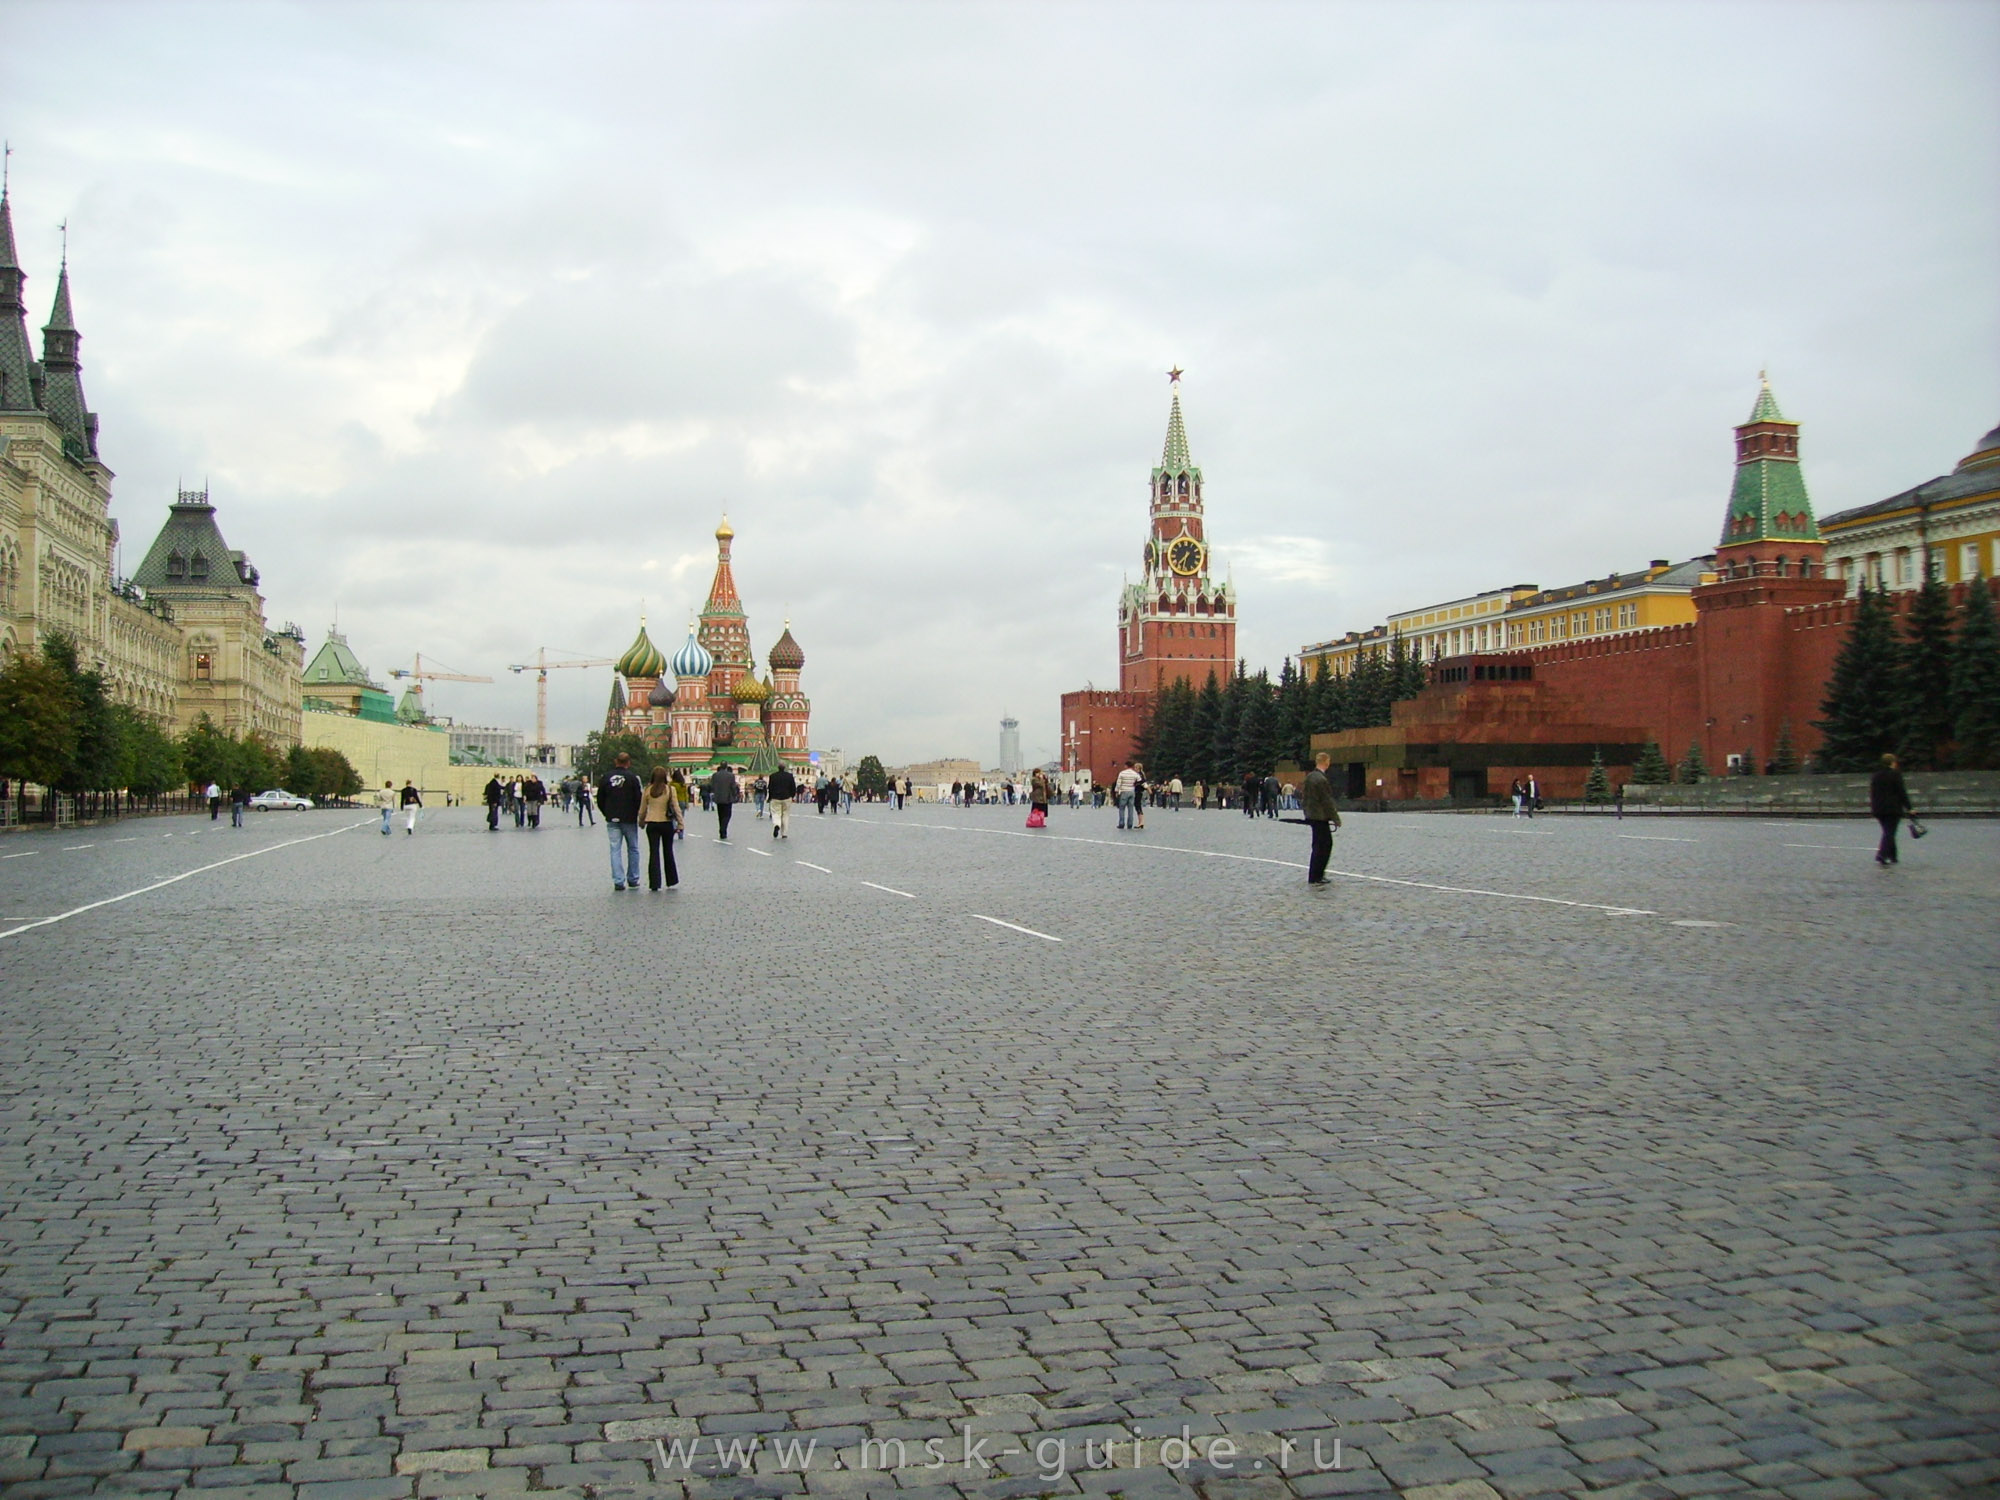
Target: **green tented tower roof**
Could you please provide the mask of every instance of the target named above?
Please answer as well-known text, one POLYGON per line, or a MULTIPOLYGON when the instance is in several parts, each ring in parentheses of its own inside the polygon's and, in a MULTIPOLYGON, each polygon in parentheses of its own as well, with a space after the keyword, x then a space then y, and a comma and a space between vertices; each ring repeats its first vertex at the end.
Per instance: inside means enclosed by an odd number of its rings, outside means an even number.
POLYGON ((1777 541, 1807 543, 1821 540, 1799 461, 1798 424, 1784 417, 1767 378, 1760 375, 1760 390, 1750 419, 1736 428, 1737 465, 1720 545, 1726 547, 1777 541))

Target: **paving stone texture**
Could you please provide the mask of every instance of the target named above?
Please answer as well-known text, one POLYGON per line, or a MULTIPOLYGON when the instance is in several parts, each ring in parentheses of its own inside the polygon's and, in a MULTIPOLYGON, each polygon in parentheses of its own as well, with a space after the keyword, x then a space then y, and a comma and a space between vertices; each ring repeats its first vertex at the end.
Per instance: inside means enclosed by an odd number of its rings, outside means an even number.
POLYGON ((613 893, 599 830, 486 831, 476 811, 434 812, 413 838, 354 813, 261 814, 242 832, 190 818, 0 840, 0 1405, 0 1480, 10 1498, 134 1492, 340 1500, 488 1495, 1313 1497, 1371 1492, 1434 1500, 1550 1495, 1863 1497, 1994 1493, 2000 1485, 1993 1126, 2000 827, 1946 823, 1890 872, 1872 865, 1870 824, 1390 815, 1350 818, 1324 891, 1303 884, 1304 829, 1221 813, 1156 813, 1134 834, 1087 810, 1028 836, 1017 809, 858 811, 799 818, 784 844, 746 814, 729 845, 690 837, 679 891, 613 893), (199 870, 43 927, 14 928, 199 870))

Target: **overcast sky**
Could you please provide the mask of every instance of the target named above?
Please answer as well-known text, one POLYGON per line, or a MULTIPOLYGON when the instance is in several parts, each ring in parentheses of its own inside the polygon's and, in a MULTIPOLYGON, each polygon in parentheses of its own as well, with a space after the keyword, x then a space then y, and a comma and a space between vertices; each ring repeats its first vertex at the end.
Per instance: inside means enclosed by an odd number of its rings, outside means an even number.
MULTIPOLYGON (((805 652, 815 745, 887 759, 997 754, 997 719, 1011 709, 1030 757, 1054 756, 1061 691, 1116 683, 1114 597, 1140 555, 1175 363, 1216 549, 1240 591, 1241 647, 1254 668, 1398 609, 1524 580, 1552 585, 1712 548, 1760 367, 1802 430, 1807 484, 1822 516, 1947 471, 2000 416, 2000 7, 1978 3, 1185 5, 3 4, 0 129, 13 143, 12 204, 35 325, 45 318, 67 216, 75 304, 129 569, 141 558, 179 482, 210 484, 226 537, 261 566, 272 619, 301 623, 314 650, 334 615, 378 675, 416 653, 499 682, 435 687, 434 710, 533 731, 533 682, 504 670, 542 646, 615 657, 646 614, 669 654, 706 590, 723 510, 760 661, 789 614, 805 652)), ((552 735, 575 740, 600 723, 610 675, 603 668, 551 674, 552 735)))

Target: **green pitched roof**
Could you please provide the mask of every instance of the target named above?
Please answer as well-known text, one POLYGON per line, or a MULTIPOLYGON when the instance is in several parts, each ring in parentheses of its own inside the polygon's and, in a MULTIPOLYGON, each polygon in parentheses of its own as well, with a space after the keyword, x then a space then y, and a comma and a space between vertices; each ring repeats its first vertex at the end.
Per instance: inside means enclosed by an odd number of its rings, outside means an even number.
POLYGON ((346 636, 330 628, 327 639, 304 670, 304 680, 308 690, 317 685, 332 684, 371 687, 378 686, 349 647, 346 636))
POLYGON ((1767 540, 1815 541, 1821 539, 1799 465, 1791 461, 1761 458, 1738 465, 1721 543, 1725 546, 1767 540))
POLYGON ((1779 408, 1767 377, 1760 373, 1760 392, 1756 403, 1746 425, 1761 422, 1787 422, 1779 408))

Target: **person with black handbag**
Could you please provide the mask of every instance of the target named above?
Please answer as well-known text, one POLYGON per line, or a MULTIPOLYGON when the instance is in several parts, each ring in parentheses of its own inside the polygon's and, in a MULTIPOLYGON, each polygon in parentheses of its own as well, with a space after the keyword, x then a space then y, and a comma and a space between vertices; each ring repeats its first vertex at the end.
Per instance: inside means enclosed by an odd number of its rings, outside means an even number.
POLYGON ((1905 782, 1896 755, 1883 754, 1881 767, 1872 776, 1870 784, 1870 809, 1883 831, 1875 858, 1877 865, 1888 866, 1899 863, 1897 840, 1898 829, 1903 818, 1908 815, 1913 821, 1913 836, 1921 837, 1905 782))

